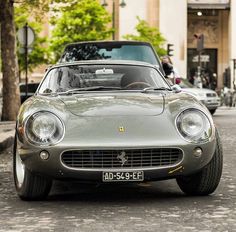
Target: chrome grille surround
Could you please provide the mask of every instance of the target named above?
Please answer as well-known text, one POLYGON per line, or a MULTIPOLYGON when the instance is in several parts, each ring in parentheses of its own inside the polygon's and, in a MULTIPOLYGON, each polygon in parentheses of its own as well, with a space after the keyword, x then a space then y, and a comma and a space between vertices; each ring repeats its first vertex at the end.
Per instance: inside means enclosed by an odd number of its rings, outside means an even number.
POLYGON ((92 170, 115 169, 136 169, 140 168, 145 169, 163 168, 165 167, 174 166, 181 162, 183 158, 183 151, 178 148, 150 148, 146 149, 134 149, 112 150, 72 150, 64 151, 61 155, 61 160, 62 164, 68 168, 84 170, 92 170))

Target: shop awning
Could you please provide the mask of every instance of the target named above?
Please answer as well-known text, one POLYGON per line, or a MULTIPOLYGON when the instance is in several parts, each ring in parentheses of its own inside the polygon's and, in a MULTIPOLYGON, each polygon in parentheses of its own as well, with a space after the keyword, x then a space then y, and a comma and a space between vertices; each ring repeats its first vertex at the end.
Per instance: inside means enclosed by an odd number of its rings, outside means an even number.
POLYGON ((228 0, 188 0, 188 8, 191 9, 229 9, 230 7, 230 1, 228 0))

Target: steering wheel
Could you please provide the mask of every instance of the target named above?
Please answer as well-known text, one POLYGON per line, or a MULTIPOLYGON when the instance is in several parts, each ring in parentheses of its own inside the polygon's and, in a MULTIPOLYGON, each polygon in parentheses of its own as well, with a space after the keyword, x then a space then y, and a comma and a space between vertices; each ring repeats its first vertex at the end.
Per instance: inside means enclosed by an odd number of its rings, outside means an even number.
POLYGON ((131 83, 124 87, 124 89, 131 89, 129 88, 134 89, 135 89, 135 86, 136 88, 141 86, 141 88, 144 87, 142 88, 146 87, 150 87, 152 86, 148 83, 144 82, 135 82, 131 83))

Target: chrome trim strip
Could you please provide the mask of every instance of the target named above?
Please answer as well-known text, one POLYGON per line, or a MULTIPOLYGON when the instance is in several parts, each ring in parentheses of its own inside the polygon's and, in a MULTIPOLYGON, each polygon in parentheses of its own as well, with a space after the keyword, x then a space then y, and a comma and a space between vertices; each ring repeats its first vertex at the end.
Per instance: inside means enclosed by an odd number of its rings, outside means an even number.
MULTIPOLYGON (((91 171, 101 172, 106 171, 104 172, 114 171, 118 171, 116 172, 123 171, 138 171, 159 170, 164 169, 173 168, 180 165, 183 161, 185 156, 184 150, 178 147, 147 147, 143 148, 143 147, 141 148, 136 148, 134 149, 162 149, 180 149, 178 150, 182 151, 182 159, 177 163, 173 165, 169 165, 158 167, 147 167, 129 168, 125 168, 121 169, 117 168, 75 168, 69 167, 64 164, 62 160, 62 155, 64 152, 71 151, 75 151, 80 150, 82 151, 86 149, 71 149, 61 152, 60 157, 60 161, 63 167, 67 168, 66 169, 78 171, 91 171)), ((121 150, 121 148, 107 148, 102 150, 112 150, 110 149, 117 150, 121 150)), ((134 148, 123 148, 125 150, 133 150, 134 148)), ((96 150, 94 149, 89 149, 92 150, 96 150)))

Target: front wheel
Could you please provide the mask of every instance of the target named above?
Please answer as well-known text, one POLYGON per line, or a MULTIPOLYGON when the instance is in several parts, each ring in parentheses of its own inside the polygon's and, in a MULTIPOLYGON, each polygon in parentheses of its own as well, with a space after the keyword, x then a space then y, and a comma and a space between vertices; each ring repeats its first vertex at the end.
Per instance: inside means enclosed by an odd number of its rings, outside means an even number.
POLYGON ((16 190, 19 196, 22 200, 41 200, 47 197, 52 185, 52 181, 42 176, 38 175, 35 174, 26 168, 22 161, 20 156, 18 152, 17 146, 16 135, 15 137, 13 153, 13 169, 14 179, 16 190))
POLYGON ((212 159, 209 164, 204 167, 201 171, 195 174, 188 176, 179 177, 177 178, 177 182, 181 190, 188 195, 208 195, 214 192, 218 185, 219 184, 222 172, 223 162, 222 146, 220 140, 220 138, 217 131, 216 132, 216 147, 215 152, 212 159))

